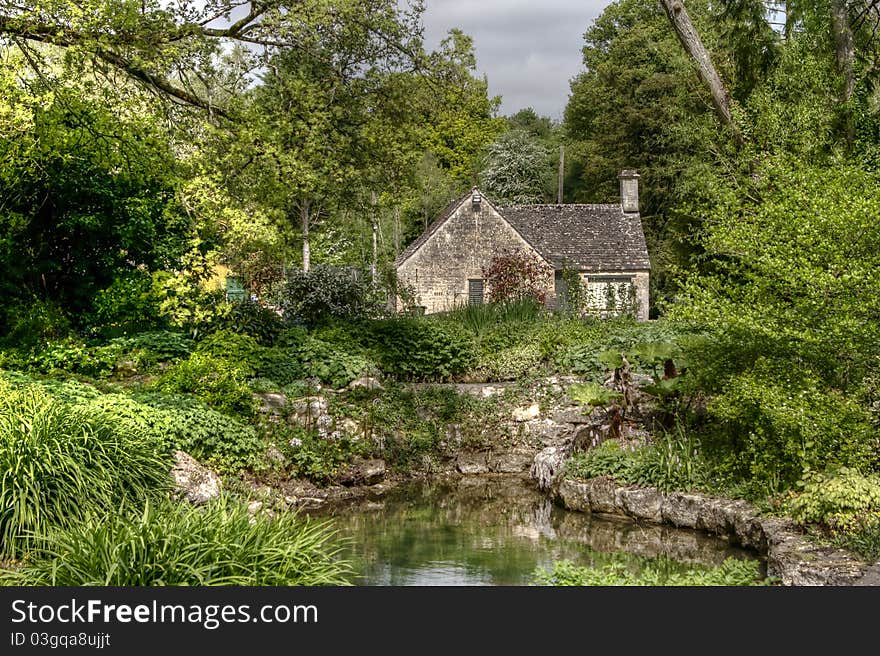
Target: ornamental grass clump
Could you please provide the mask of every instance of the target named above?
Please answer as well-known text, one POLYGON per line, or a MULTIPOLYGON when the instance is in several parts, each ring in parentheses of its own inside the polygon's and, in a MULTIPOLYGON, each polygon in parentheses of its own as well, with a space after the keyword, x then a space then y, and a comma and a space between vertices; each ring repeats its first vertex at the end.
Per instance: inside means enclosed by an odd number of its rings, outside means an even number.
POLYGON ((90 413, 83 408, 52 399, 40 390, 30 386, 18 389, 4 384, 0 389, 0 538, 0 557, 16 558, 42 543, 45 535, 54 529, 77 526, 93 514, 103 514, 131 501, 140 502, 167 489, 170 484, 170 455, 155 442, 112 422, 108 417, 90 413))
POLYGON ((167 501, 146 505, 141 511, 115 513, 54 532, 42 551, 18 569, 0 574, 4 583, 13 585, 90 586, 238 586, 345 585, 350 571, 348 562, 338 559, 339 546, 329 524, 285 512, 273 518, 261 513, 252 516, 240 501, 225 496, 199 507, 167 501))

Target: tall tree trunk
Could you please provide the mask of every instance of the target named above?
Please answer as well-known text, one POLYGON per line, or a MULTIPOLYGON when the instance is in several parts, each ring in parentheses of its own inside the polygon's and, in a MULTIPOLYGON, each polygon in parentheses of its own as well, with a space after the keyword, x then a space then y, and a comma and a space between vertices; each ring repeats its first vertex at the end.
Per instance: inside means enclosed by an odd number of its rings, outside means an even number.
POLYGON ((685 50, 698 66, 700 76, 711 92, 714 109, 722 121, 731 131, 734 139, 739 146, 745 143, 742 133, 733 119, 730 106, 730 98, 725 86, 713 64, 709 53, 701 41, 698 33, 693 25, 685 8, 682 0, 662 0, 662 4, 675 32, 685 50))
POLYGON ((854 89, 854 73, 853 69, 854 53, 853 33, 850 23, 846 0, 832 0, 831 5, 832 24, 835 46, 835 57, 837 69, 842 78, 842 85, 840 93, 840 102, 845 105, 843 112, 844 130, 847 143, 850 147, 855 139, 852 111, 848 104, 852 97, 854 89))
POLYGON ((310 239, 309 235, 310 219, 310 201, 304 200, 300 207, 300 214, 303 236, 302 254, 303 258, 303 271, 307 273, 310 269, 310 239))
POLYGON ((395 260, 400 255, 401 238, 400 208, 401 207, 395 205, 394 212, 394 248, 395 260))
POLYGON ((372 250, 371 273, 372 284, 375 286, 377 284, 378 276, 377 264, 378 260, 377 235, 378 229, 377 216, 376 212, 377 196, 375 191, 371 191, 371 204, 372 208, 371 212, 372 226, 372 250))

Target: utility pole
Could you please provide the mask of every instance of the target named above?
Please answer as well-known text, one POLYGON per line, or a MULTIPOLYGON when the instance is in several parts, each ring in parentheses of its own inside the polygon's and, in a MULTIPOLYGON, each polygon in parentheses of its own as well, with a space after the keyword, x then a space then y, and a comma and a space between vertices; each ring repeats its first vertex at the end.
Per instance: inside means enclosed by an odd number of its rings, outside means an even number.
POLYGON ((377 261, 378 257, 377 242, 377 238, 378 228, 376 212, 377 196, 374 190, 371 193, 372 217, 372 257, 371 272, 372 282, 374 286, 377 284, 377 261))
POLYGON ((564 144, 560 144, 560 152, 558 174, 558 189, 557 204, 563 204, 563 191, 564 169, 564 153, 565 149, 564 144))

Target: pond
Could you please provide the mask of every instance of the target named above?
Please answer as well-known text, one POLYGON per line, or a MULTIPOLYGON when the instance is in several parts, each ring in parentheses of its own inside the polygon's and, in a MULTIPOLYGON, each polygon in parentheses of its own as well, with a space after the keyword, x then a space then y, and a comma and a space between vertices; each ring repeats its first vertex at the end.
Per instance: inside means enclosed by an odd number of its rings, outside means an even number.
POLYGON ((347 544, 343 555, 353 563, 356 573, 353 583, 364 586, 415 586, 530 585, 537 568, 550 569, 556 560, 567 559, 579 565, 592 566, 622 563, 633 572, 648 566, 672 572, 702 566, 720 565, 726 558, 758 559, 755 553, 734 547, 725 540, 698 532, 564 510, 554 505, 525 478, 505 476, 481 476, 405 484, 378 499, 353 502, 316 513, 330 516, 347 544))

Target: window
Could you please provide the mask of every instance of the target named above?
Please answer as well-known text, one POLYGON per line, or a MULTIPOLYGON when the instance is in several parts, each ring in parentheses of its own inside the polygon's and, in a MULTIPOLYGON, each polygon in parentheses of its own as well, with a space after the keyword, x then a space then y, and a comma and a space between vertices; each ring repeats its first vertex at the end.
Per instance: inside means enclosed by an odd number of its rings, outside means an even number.
POLYGON ((484 300, 484 279, 468 279, 468 302, 472 305, 483 304, 484 300))

